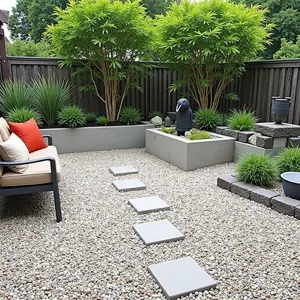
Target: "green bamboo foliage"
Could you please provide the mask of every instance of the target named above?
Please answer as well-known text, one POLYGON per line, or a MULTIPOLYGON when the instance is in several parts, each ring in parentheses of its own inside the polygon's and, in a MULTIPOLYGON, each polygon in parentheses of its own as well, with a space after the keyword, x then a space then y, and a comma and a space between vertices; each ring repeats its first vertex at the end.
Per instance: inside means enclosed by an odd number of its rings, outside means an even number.
POLYGON ((0 108, 5 117, 12 109, 16 109, 27 108, 31 106, 32 92, 32 91, 31 87, 24 82, 20 82, 6 81, 4 84, 0 85, 0 108))
POLYGON ((64 81, 60 80, 56 80, 41 78, 41 79, 33 81, 32 85, 33 93, 32 102, 35 109, 41 116, 45 123, 50 126, 56 124, 58 114, 62 108, 70 103, 71 99, 71 90, 72 88, 70 84, 64 81))

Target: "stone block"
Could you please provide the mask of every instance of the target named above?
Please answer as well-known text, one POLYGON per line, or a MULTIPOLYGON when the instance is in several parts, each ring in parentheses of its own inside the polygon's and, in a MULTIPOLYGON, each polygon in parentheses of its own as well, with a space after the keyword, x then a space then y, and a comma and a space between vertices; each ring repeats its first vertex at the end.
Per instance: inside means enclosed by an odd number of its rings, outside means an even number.
POLYGON ((250 199, 256 202, 264 205, 268 207, 271 207, 271 199, 275 197, 280 196, 280 194, 274 192, 263 188, 258 189, 253 191, 251 191, 250 199))
POLYGON ((274 138, 273 144, 273 148, 283 148, 287 146, 287 138, 285 137, 281 138, 274 138))
POLYGON ((262 148, 268 149, 272 149, 273 147, 273 138, 271 137, 260 135, 262 136, 258 136, 256 142, 256 146, 262 148))
POLYGON ((204 291, 216 287, 217 283, 205 270, 199 266, 195 260, 190 257, 184 257, 182 258, 153 265, 148 267, 149 272, 150 272, 162 289, 168 300, 169 299, 179 299, 179 297, 184 296, 197 291, 204 291))
POLYGON ((238 141, 245 143, 247 143, 250 136, 251 136, 256 132, 250 131, 240 131, 238 137, 238 141))
POLYGON ((228 128, 227 126, 217 126, 216 129, 216 133, 219 134, 223 134, 223 130, 225 129, 229 129, 228 128))
POLYGON ((279 197, 272 198, 271 202, 272 206, 273 209, 279 212, 290 216, 294 216, 295 212, 295 208, 298 206, 300 206, 300 201, 295 199, 284 196, 277 196, 279 197))
POLYGON ((294 147, 292 148, 300 147, 300 137, 290 137, 292 138, 288 138, 287 145, 289 147, 294 147))
POLYGON ((260 189, 260 187, 252 184, 250 184, 243 182, 235 182, 237 183, 233 183, 231 187, 231 192, 239 195, 245 198, 248 198, 249 200, 252 191, 259 189, 260 189))
POLYGON ((119 191, 121 192, 138 190, 142 190, 146 189, 146 185, 138 179, 128 179, 126 180, 117 180, 112 182, 113 186, 119 191))
POLYGON ((231 189, 231 185, 236 182, 239 182, 239 180, 235 177, 231 175, 224 175, 219 177, 218 177, 217 181, 217 185, 222 188, 230 191, 231 189))
POLYGON ((128 201, 131 206, 140 214, 145 213, 155 212, 159 211, 170 210, 170 206, 158 196, 152 196, 150 197, 140 198, 136 199, 132 199, 128 201))
POLYGON ((295 215, 294 213, 295 218, 299 219, 300 221, 300 206, 297 206, 295 209, 295 215))
POLYGON ((237 130, 232 130, 228 128, 224 129, 222 134, 236 139, 236 140, 238 139, 239 131, 237 130))
POLYGON ((132 166, 119 166, 117 167, 113 167, 109 168, 109 171, 115 176, 125 175, 134 174, 138 173, 138 170, 132 166))
POLYGON ((296 137, 300 136, 300 126, 292 124, 285 123, 279 124, 269 122, 267 123, 256 123, 254 129, 255 132, 259 132, 263 135, 273 137, 296 137))

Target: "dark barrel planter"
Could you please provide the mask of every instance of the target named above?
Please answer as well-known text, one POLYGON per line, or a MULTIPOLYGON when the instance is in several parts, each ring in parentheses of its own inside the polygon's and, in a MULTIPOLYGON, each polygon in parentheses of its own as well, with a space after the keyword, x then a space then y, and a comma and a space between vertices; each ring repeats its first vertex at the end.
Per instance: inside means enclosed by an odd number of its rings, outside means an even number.
POLYGON ((272 97, 272 105, 271 109, 272 117, 275 123, 278 124, 282 124, 282 123, 285 119, 288 116, 291 103, 291 98, 289 97, 283 98, 283 99, 279 97, 272 97))
POLYGON ((173 124, 174 122, 175 124, 177 113, 178 112, 167 112, 168 117, 169 117, 173 124))
POLYGON ((295 199, 300 200, 300 172, 286 172, 281 174, 282 181, 283 187, 284 192, 287 197, 290 197, 295 199))

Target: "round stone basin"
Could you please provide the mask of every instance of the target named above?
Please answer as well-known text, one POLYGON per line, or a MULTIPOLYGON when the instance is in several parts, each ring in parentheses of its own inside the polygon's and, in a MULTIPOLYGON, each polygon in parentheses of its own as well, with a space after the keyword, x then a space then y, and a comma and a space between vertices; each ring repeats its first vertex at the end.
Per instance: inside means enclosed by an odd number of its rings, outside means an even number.
POLYGON ((300 172, 286 172, 281 174, 282 181, 283 187, 284 192, 286 196, 296 199, 300 200, 300 172))

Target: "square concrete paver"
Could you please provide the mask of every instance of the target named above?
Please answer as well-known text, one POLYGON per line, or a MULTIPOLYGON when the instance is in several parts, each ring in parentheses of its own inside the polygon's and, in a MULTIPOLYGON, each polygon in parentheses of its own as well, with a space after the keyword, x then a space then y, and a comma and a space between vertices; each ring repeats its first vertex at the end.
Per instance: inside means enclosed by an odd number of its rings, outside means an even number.
POLYGON ((133 227, 136 232, 146 245, 149 245, 158 243, 176 241, 184 239, 184 235, 171 223, 167 220, 161 220, 157 221, 144 223, 139 223, 134 225, 133 227))
POLYGON ((113 175, 117 176, 121 175, 136 174, 138 173, 138 170, 132 166, 119 166, 117 167, 113 167, 109 168, 109 170, 113 175))
POLYGON ((199 266, 195 260, 190 257, 185 257, 179 259, 165 262, 149 266, 148 269, 163 290, 168 299, 175 299, 182 296, 198 291, 202 291, 210 289, 215 288, 217 284, 204 269, 199 266))
POLYGON ((132 199, 128 201, 131 206, 140 214, 145 213, 155 212, 159 211, 168 210, 170 209, 170 206, 158 196, 153 196, 149 197, 135 199, 132 199))
POLYGON ((141 190, 146 189, 146 185, 138 179, 129 179, 125 180, 117 180, 112 183, 116 188, 119 191, 128 191, 141 190))

